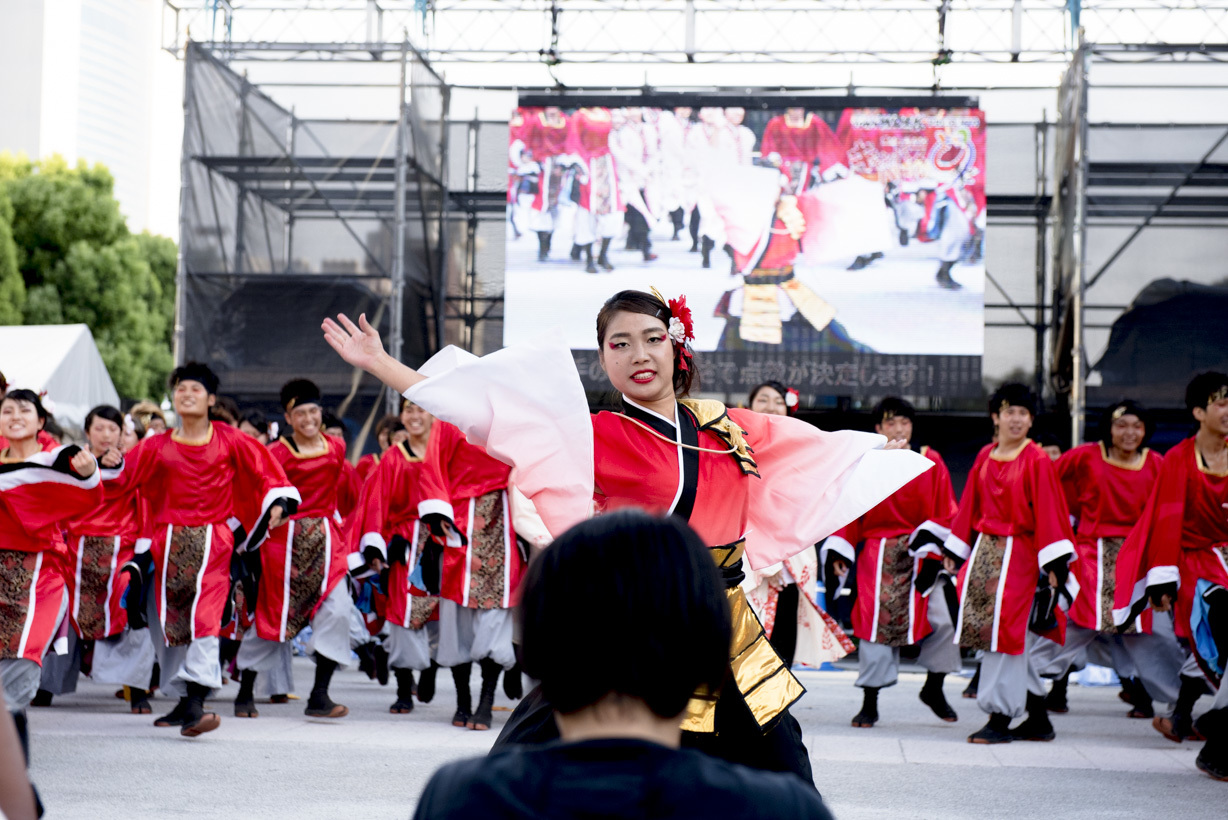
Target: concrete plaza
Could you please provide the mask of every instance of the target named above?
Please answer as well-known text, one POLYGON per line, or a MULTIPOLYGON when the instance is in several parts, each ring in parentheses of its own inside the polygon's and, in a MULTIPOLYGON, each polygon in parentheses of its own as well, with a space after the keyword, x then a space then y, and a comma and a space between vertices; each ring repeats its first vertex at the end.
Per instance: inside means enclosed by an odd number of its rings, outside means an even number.
MULTIPOLYGON (((432 772, 445 761, 485 754, 509 712, 495 712, 495 731, 478 733, 449 726, 455 693, 448 673, 440 674, 437 699, 404 717, 387 714, 395 693, 350 670, 338 673, 333 686, 334 699, 350 706, 350 716, 337 721, 309 720, 302 715, 303 700, 284 705, 261 704, 258 720, 235 719, 230 705, 237 687, 231 682, 211 705, 223 718, 220 730, 191 741, 180 737, 177 730, 154 728, 150 717, 130 715, 110 688, 82 679, 78 692, 58 698, 50 709, 31 709, 32 774, 52 818, 311 818, 406 818, 432 772)), ((1186 820, 1228 817, 1228 784, 1212 781, 1196 770, 1194 762, 1200 744, 1172 744, 1154 731, 1147 720, 1129 720, 1114 688, 1070 688, 1070 714, 1053 716, 1059 738, 1051 743, 1020 743, 994 747, 969 745, 964 739, 985 721, 973 701, 959 699, 966 680, 948 678, 947 697, 961 717, 957 724, 940 723, 917 698, 924 675, 904 672, 898 686, 880 693, 880 722, 874 729, 852 729, 848 722, 861 703, 851 670, 799 673, 809 692, 795 708, 812 756, 819 787, 838 818, 1063 818, 1180 817, 1186 820)), ((307 660, 294 659, 299 695, 304 695, 313 670, 307 660)), ((171 708, 168 698, 155 699, 155 714, 171 708)), ((498 706, 510 706, 500 691, 498 706)))

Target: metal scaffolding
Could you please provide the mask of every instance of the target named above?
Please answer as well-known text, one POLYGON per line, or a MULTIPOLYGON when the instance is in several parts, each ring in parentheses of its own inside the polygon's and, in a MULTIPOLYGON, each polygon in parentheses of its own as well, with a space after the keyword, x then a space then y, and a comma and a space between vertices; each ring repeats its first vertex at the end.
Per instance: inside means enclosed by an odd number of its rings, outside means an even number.
POLYGON ((251 400, 268 399, 288 377, 309 375, 328 393, 343 395, 343 408, 360 396, 379 392, 339 362, 319 356, 318 318, 343 310, 354 315, 364 311, 386 333, 393 356, 419 362, 438 348, 442 328, 439 283, 445 240, 447 87, 405 40, 397 55, 400 65, 399 106, 387 120, 307 119, 298 117, 203 44, 190 43, 186 49, 180 243, 175 344, 177 361, 196 359, 213 363, 230 390, 251 400))
MULTIPOLYGON (((1126 380, 1108 374, 1103 360, 1094 367, 1088 362, 1088 291, 1129 267, 1149 269, 1152 264, 1140 248, 1149 237, 1183 235, 1208 247, 1192 249, 1204 264, 1199 267, 1172 264, 1172 269, 1157 272, 1175 274, 1185 282, 1209 284, 1223 273, 1210 246, 1228 227, 1228 124, 1222 122, 1150 123, 1093 122, 1088 114, 1102 88, 1093 79, 1098 65, 1174 60, 1213 68, 1228 57, 1227 46, 1120 45, 1084 43, 1075 51, 1060 90, 1055 189, 1063 193, 1053 201, 1054 252, 1052 377, 1055 393, 1070 409, 1072 442, 1081 442, 1088 424, 1088 407, 1113 401, 1125 393, 1158 405, 1177 405, 1186 381, 1198 370, 1214 364, 1177 339, 1153 340, 1168 343, 1173 352, 1161 374, 1134 373, 1126 380), (1099 386, 1089 383, 1096 369, 1104 379, 1099 386), (1129 138, 1113 140, 1114 135, 1125 133, 1129 138)), ((1118 320, 1137 305, 1109 305, 1118 320)))
POLYGON ((1211 44, 1228 42, 1228 2, 1198 0, 909 0, 165 0, 164 45, 178 51, 191 29, 193 39, 250 53, 263 50, 269 60, 286 51, 308 52, 323 41, 355 48, 329 50, 339 60, 389 52, 388 34, 410 30, 426 58, 440 67, 450 63, 760 63, 879 62, 896 63, 993 62, 1066 62, 1075 47, 1074 33, 1082 26, 1089 41, 1104 44, 1161 43, 1211 44))

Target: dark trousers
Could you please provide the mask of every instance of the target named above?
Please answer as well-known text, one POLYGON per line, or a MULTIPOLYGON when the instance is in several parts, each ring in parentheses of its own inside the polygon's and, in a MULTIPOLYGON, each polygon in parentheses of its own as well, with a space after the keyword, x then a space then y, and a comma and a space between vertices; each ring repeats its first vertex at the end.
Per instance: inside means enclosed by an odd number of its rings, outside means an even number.
POLYGON ((646 217, 633 206, 628 205, 626 210, 625 219, 628 225, 628 242, 634 247, 646 251, 651 248, 651 241, 649 237, 649 227, 646 217))
POLYGON ((769 642, 788 669, 793 666, 797 640, 797 620, 800 592, 797 584, 788 584, 778 594, 775 620, 769 642))

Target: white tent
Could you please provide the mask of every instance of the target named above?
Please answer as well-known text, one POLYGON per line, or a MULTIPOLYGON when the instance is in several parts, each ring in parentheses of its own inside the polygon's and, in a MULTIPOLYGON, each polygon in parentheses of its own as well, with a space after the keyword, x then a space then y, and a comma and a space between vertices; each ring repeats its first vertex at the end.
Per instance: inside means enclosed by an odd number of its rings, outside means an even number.
POLYGON ((62 325, 0 326, 0 368, 11 388, 26 388, 38 392, 45 391, 54 406, 53 412, 58 422, 81 426, 90 408, 100 404, 119 406, 119 397, 87 324, 62 325))

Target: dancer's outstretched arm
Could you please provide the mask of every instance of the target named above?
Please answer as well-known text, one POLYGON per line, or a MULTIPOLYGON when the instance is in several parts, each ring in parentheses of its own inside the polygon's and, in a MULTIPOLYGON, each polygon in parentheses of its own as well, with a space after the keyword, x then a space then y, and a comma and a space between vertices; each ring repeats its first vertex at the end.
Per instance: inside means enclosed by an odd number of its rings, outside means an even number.
POLYGON ((366 320, 365 314, 361 314, 357 325, 344 314, 338 314, 337 321, 325 317, 322 324, 325 340, 345 361, 368 372, 389 387, 402 394, 411 387, 427 377, 393 358, 384 350, 379 334, 366 320))

